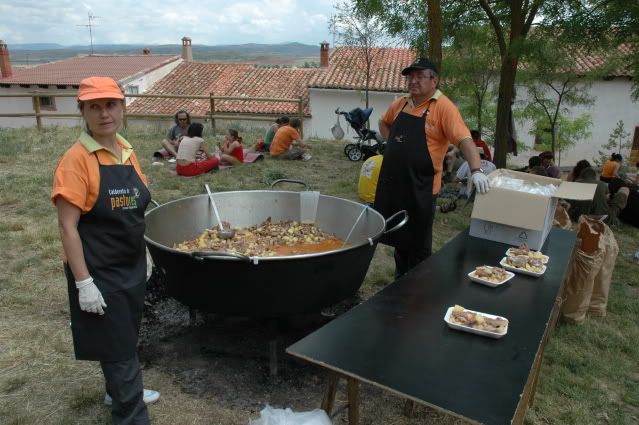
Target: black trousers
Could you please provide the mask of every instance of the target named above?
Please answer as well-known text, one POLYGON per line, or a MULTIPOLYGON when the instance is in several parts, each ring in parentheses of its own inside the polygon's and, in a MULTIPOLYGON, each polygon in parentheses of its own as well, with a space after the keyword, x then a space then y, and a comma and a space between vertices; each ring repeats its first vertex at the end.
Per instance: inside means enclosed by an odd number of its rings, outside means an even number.
POLYGON ((112 397, 112 420, 114 425, 150 425, 148 410, 143 398, 143 384, 139 361, 136 354, 133 358, 123 361, 108 362, 102 361, 100 364, 105 378, 106 392, 112 397))
POLYGON ((432 210, 430 219, 427 223, 427 227, 425 233, 425 241, 424 248, 419 250, 407 249, 396 247, 394 251, 395 268, 395 279, 397 279, 408 272, 408 271, 427 258, 431 256, 432 252, 432 229, 435 215, 437 195, 433 195, 432 202, 432 210))

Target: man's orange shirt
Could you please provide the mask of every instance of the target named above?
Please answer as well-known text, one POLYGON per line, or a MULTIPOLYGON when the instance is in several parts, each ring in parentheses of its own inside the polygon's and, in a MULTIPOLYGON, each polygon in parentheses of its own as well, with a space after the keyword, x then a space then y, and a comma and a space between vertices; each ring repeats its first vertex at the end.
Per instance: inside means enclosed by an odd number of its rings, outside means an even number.
POLYGON ((59 195, 68 202, 81 210, 83 214, 89 212, 93 207, 99 194, 100 180, 99 165, 113 165, 130 162, 145 185, 147 181, 145 176, 141 171, 139 164, 131 146, 125 139, 117 134, 117 141, 122 149, 122 162, 110 151, 100 145, 91 137, 84 132, 78 140, 62 157, 58 164, 54 173, 53 189, 51 195, 54 205, 59 195))
POLYGON ((278 156, 284 153, 295 140, 300 140, 301 138, 299 133, 296 129, 292 127, 287 125, 282 127, 278 129, 275 135, 271 144, 270 150, 271 156, 278 156))
MULTIPOLYGON (((421 117, 427 108, 429 109, 425 127, 427 139, 427 146, 432 160, 435 173, 433 185, 433 194, 437 194, 440 190, 444 158, 450 143, 456 146, 465 138, 471 139, 470 132, 466 126, 457 108, 447 97, 437 90, 431 99, 420 105, 415 106, 410 96, 404 96, 394 101, 384 113, 380 119, 390 127, 401 111, 412 115, 421 117)), ((392 144, 392 139, 387 142, 392 144)))

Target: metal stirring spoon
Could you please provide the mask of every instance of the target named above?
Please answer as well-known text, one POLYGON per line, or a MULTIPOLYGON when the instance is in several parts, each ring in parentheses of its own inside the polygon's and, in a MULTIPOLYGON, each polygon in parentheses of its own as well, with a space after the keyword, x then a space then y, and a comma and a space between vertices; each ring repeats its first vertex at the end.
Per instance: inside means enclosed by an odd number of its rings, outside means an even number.
POLYGON ((206 189, 211 203, 213 207, 216 218, 220 229, 216 234, 222 239, 232 239, 235 234, 235 230, 231 229, 224 229, 222 223, 220 219, 219 213, 215 202, 209 187, 208 184, 204 184, 206 189))

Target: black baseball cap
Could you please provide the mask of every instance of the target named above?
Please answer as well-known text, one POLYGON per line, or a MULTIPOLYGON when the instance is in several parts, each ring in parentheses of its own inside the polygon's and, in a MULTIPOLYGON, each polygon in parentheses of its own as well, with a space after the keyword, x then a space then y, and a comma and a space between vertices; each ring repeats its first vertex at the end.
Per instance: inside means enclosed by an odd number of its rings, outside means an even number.
POLYGON ((417 58, 412 64, 402 70, 401 74, 406 77, 413 70, 421 70, 430 69, 437 73, 437 68, 434 62, 431 61, 427 58, 417 58))

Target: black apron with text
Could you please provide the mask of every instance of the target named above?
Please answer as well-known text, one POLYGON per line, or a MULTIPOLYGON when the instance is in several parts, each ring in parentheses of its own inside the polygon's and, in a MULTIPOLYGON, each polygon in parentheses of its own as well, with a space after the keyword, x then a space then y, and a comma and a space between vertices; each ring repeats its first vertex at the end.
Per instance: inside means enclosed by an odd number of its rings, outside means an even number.
MULTIPOLYGON (((426 248, 427 234, 433 215, 433 182, 435 173, 431 157, 428 149, 425 129, 428 107, 422 116, 415 116, 404 112, 405 104, 391 127, 389 139, 386 146, 376 192, 374 207, 387 219, 400 210, 406 210, 410 219, 403 228, 381 238, 381 243, 405 250, 422 250, 426 248)), ((394 223, 389 223, 389 227, 393 227, 394 223)))
POLYGON ((100 175, 100 186, 96 203, 88 213, 81 215, 78 225, 78 230, 82 243, 85 260, 89 272, 107 304, 104 315, 80 311, 75 279, 69 266, 65 264, 70 304, 72 331, 76 360, 122 361, 132 358, 135 354, 143 310, 146 285, 146 251, 144 239, 145 224, 144 213, 150 199, 150 193, 132 165, 101 165, 98 160, 100 175))

